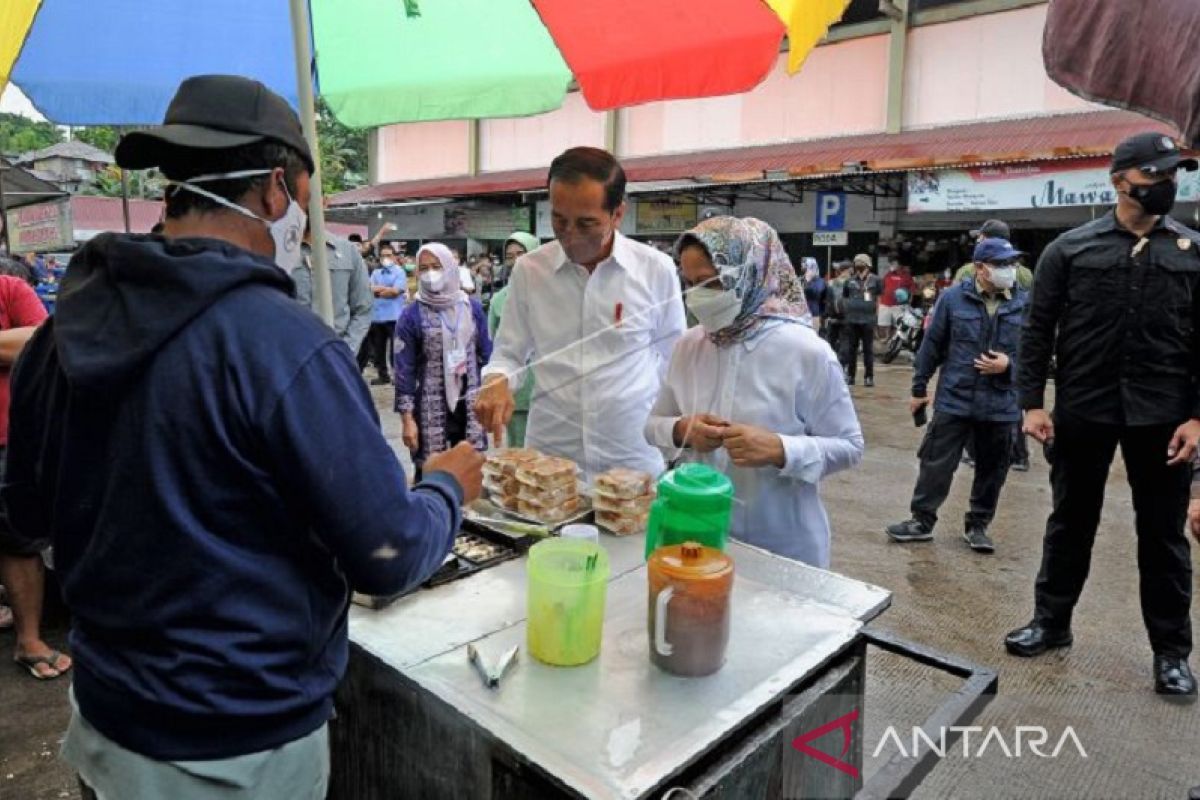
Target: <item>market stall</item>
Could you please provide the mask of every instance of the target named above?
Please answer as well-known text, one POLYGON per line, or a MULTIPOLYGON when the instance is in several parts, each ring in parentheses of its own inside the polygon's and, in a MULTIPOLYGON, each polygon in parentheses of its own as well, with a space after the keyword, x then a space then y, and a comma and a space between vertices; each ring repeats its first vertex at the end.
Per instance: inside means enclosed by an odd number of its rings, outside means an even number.
MULTIPOLYGON (((933 764, 927 752, 888 765, 864 790, 862 724, 853 724, 864 704, 866 645, 872 640, 898 652, 905 647, 867 634, 863 626, 889 607, 889 591, 732 542, 726 548, 736 567, 726 662, 715 674, 696 678, 672 676, 651 662, 644 536, 600 537, 610 565, 599 658, 578 667, 549 666, 528 655, 527 558, 503 561, 466 578, 415 592, 383 609, 351 608, 351 661, 333 725, 333 798, 662 797, 678 786, 694 797, 807 797, 892 796, 915 784, 933 764), (468 654, 472 647, 483 664, 495 665, 514 648, 520 648, 514 664, 492 670, 498 685, 490 688, 468 654), (839 728, 806 744, 829 757, 811 757, 792 743, 838 720, 846 721, 846 746, 839 728)), ((955 724, 974 715, 995 689, 995 674, 918 653, 918 659, 968 678, 967 686, 933 717, 955 724)))

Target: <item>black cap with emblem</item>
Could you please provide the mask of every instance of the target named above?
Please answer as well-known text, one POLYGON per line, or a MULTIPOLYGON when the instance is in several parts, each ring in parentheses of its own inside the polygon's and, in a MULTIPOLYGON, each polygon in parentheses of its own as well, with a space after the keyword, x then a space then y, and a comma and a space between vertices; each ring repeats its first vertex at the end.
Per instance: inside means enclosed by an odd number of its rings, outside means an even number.
POLYGON ((1197 159, 1184 157, 1175 141, 1170 137, 1160 133, 1149 132, 1130 137, 1119 144, 1114 150, 1111 173, 1137 168, 1150 175, 1178 168, 1190 171, 1197 170, 1198 164, 1197 159))
POLYGON ((118 165, 126 169, 141 169, 160 166, 171 151, 228 149, 263 141, 275 141, 295 149, 306 163, 310 172, 314 172, 314 163, 297 115, 283 98, 258 81, 239 76, 223 75, 204 75, 187 78, 179 87, 166 112, 163 125, 132 132, 122 137, 114 154, 118 165))

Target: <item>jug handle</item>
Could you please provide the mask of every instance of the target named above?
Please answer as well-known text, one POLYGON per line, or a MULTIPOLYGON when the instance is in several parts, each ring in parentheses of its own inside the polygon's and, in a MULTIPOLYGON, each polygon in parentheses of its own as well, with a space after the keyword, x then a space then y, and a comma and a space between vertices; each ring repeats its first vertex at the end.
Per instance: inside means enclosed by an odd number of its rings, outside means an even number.
POLYGON ((658 654, 665 657, 671 656, 673 652, 673 646, 666 641, 666 621, 668 606, 674 592, 674 586, 667 586, 657 595, 655 603, 655 649, 658 654))

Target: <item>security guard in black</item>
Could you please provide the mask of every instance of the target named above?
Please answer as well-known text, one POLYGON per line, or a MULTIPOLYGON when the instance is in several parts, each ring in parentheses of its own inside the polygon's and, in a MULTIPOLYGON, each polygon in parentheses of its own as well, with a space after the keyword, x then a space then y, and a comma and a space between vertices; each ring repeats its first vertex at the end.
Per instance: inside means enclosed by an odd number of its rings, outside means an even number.
POLYGON ((1112 182, 1120 198, 1115 211, 1061 236, 1046 249, 1038 265, 1021 344, 1018 385, 1026 433, 1045 443, 1053 493, 1053 510, 1047 522, 1041 567, 1036 581, 1034 620, 1009 634, 1005 645, 1013 655, 1032 656, 1071 644, 1071 617, 1086 581, 1111 461, 1120 445, 1134 500, 1143 619, 1155 657, 1153 667, 1156 692, 1173 700, 1192 701, 1197 688, 1187 663, 1192 646, 1190 613, 1192 582, 1190 548, 1184 532, 1192 459, 1200 433, 1200 235, 1168 216, 1177 195, 1177 169, 1196 169, 1197 161, 1184 158, 1171 138, 1150 132, 1127 139, 1113 152, 1112 182), (1045 389, 1052 352, 1057 357, 1056 402, 1052 418, 1045 411, 1045 389))

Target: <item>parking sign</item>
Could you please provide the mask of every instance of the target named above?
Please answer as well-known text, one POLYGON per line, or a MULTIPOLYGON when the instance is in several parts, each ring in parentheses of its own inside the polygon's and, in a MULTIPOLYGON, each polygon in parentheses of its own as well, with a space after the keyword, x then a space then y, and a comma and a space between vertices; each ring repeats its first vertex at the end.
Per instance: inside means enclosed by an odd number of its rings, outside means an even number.
POLYGON ((840 231, 845 229, 846 203, 846 194, 839 192, 817 192, 816 197, 817 204, 815 225, 816 231, 840 231))

